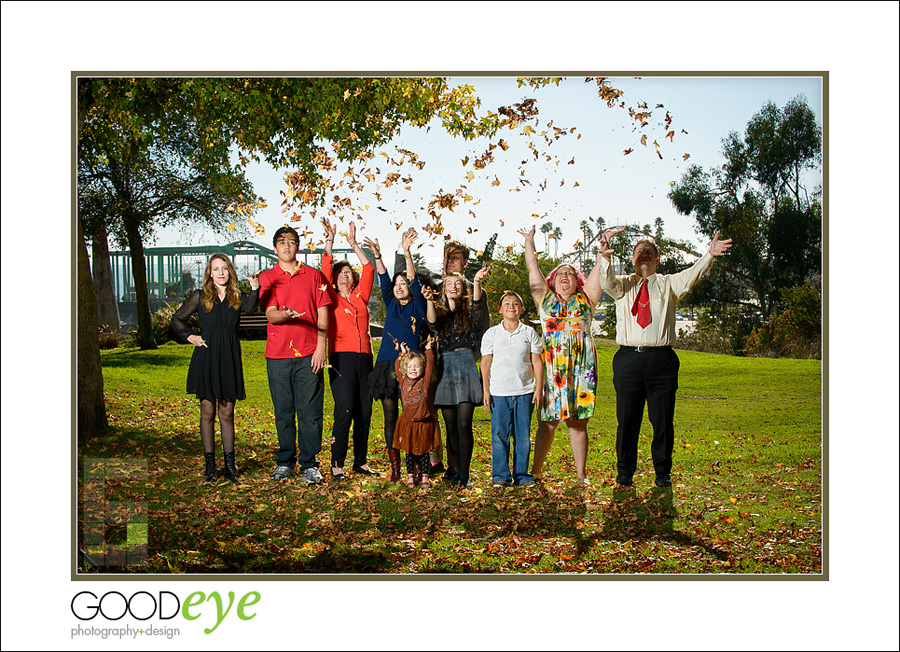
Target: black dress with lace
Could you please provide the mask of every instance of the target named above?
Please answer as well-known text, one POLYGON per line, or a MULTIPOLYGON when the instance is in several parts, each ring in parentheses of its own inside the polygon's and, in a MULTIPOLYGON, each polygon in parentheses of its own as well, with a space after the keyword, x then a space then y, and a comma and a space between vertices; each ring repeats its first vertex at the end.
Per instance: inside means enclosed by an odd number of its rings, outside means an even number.
POLYGON ((227 300, 217 300, 208 314, 200 301, 201 291, 195 291, 174 314, 171 321, 172 327, 184 344, 193 332, 186 322, 192 314, 197 313, 202 336, 207 346, 194 346, 187 377, 187 392, 201 399, 213 400, 217 399, 242 400, 246 398, 242 365, 240 344, 237 333, 240 312, 250 313, 255 311, 259 304, 259 290, 253 290, 250 295, 242 295, 241 310, 234 309, 227 300))

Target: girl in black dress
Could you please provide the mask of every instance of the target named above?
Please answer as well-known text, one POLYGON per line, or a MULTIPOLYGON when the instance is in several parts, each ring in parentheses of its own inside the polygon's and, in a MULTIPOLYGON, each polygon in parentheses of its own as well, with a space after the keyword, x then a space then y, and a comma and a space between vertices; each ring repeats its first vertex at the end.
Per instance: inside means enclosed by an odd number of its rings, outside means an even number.
POLYGON ((475 407, 483 403, 483 393, 477 362, 482 336, 490 325, 487 300, 480 284, 488 273, 488 267, 482 267, 475 275, 471 294, 465 277, 459 273, 450 273, 444 278, 443 289, 437 301, 433 301, 433 295, 429 289, 422 290, 426 300, 426 321, 439 343, 442 361, 434 403, 441 411, 445 423, 448 454, 448 459, 452 458, 455 468, 449 468, 443 479, 450 484, 466 488, 470 486, 469 473, 474 446, 473 419, 475 407))
POLYGON ((224 456, 224 477, 236 483, 239 473, 235 465, 234 442, 234 401, 245 399, 245 394, 240 345, 237 334, 240 312, 252 313, 257 309, 259 301, 259 272, 247 277, 252 290, 249 296, 240 294, 237 284, 237 275, 231 262, 225 254, 214 254, 209 260, 204 276, 202 290, 198 290, 176 311, 171 320, 172 328, 184 342, 195 345, 187 375, 187 392, 196 395, 200 401, 200 430, 205 459, 204 479, 210 483, 218 478, 215 459, 214 430, 217 403, 224 456), (197 313, 201 334, 194 334, 186 322, 191 315, 197 313))

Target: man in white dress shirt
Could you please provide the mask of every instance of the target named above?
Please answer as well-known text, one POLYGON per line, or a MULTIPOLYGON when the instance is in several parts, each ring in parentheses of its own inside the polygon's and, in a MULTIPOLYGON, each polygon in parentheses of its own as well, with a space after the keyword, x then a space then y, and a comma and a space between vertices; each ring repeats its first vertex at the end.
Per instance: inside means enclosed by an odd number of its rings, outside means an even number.
POLYGON ((672 275, 657 274, 659 256, 657 246, 649 240, 641 240, 634 247, 632 261, 636 272, 626 276, 614 276, 611 265, 609 238, 626 228, 622 226, 604 231, 600 241, 600 280, 603 290, 616 301, 616 340, 620 347, 613 359, 613 380, 616 391, 618 427, 616 440, 617 462, 617 485, 631 487, 637 466, 638 439, 646 401, 648 417, 654 430, 651 451, 657 487, 671 486, 672 453, 674 445, 674 410, 678 379, 679 360, 671 346, 676 341, 675 314, 677 303, 702 277, 711 267, 715 257, 723 255, 731 245, 731 240, 719 240, 719 232, 714 238, 707 253, 686 270, 672 275))

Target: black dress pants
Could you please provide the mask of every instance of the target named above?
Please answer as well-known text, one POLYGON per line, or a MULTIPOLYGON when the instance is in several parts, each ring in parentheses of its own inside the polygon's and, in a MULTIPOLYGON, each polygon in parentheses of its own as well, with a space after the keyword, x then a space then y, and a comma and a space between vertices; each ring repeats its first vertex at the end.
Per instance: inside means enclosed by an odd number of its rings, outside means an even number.
POLYGON ((331 355, 330 360, 329 379, 334 402, 333 442, 331 446, 332 467, 344 467, 349 445, 349 434, 352 421, 354 467, 361 467, 367 463, 367 454, 369 433, 372 416, 372 401, 369 396, 368 387, 368 377, 372 370, 372 355, 367 353, 338 352, 331 355))
POLYGON ((670 480, 674 442, 674 411, 680 361, 671 347, 640 352, 623 347, 615 354, 613 362, 613 380, 616 391, 618 428, 616 441, 617 463, 617 483, 630 485, 637 467, 638 443, 645 402, 653 431, 651 453, 657 480, 670 480))

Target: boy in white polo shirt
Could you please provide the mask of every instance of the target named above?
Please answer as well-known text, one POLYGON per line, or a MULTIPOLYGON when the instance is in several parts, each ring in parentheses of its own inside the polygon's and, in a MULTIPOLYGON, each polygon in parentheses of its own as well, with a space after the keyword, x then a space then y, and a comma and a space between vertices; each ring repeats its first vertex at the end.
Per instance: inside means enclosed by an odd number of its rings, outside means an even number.
POLYGON ((494 486, 534 485, 533 476, 528 472, 531 443, 530 435, 532 414, 543 393, 544 371, 542 360, 543 345, 541 339, 533 328, 519 322, 525 306, 516 292, 506 291, 500 301, 501 323, 487 330, 482 338, 481 351, 481 367, 485 412, 491 413, 492 449, 492 479, 494 486), (511 438, 514 446, 514 461, 512 474, 509 465, 509 457, 511 438))

